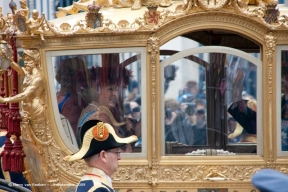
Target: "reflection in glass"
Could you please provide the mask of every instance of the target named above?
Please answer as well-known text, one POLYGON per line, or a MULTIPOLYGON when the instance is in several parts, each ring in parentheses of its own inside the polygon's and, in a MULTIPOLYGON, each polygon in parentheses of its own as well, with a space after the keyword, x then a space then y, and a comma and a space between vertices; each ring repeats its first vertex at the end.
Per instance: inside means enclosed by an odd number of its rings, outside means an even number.
POLYGON ((288 151, 288 51, 282 49, 281 54, 281 98, 281 137, 282 151, 288 151))
POLYGON ((207 149, 218 154, 252 153, 256 153, 256 146, 257 142, 256 137, 257 132, 256 119, 257 68, 255 65, 240 57, 227 54, 217 53, 211 53, 209 54, 201 54, 202 58, 192 55, 178 60, 164 67, 164 95, 165 99, 164 103, 165 147, 166 154, 177 154, 202 155, 208 153, 207 149))
POLYGON ((124 152, 141 152, 141 100, 140 93, 141 87, 140 74, 141 70, 140 65, 140 53, 109 53, 107 54, 81 55, 75 56, 58 56, 52 58, 55 77, 55 85, 58 107, 64 131, 69 140, 77 147, 81 146, 81 141, 77 138, 80 138, 78 134, 83 124, 87 121, 93 119, 101 120, 110 124, 114 127, 116 134, 121 137, 125 137, 136 134, 140 138, 136 143, 123 147, 124 152))

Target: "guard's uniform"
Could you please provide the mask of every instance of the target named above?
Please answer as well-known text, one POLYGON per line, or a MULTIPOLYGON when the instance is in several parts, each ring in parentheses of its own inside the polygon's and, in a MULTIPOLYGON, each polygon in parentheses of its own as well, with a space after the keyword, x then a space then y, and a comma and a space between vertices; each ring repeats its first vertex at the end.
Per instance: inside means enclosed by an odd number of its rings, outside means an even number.
POLYGON ((114 192, 114 190, 112 188, 111 180, 109 178, 103 171, 97 168, 95 168, 89 167, 88 171, 82 178, 79 184, 78 185, 76 192, 114 192))
MULTIPOLYGON (((118 148, 123 146, 137 141, 138 140, 137 136, 133 135, 125 138, 118 137, 114 129, 110 124, 102 122, 98 120, 89 120, 83 124, 80 130, 80 143, 82 144, 80 150, 74 154, 66 156, 64 160, 69 162, 88 158, 98 154, 98 156, 103 151, 107 151, 111 149, 118 148)), ((98 161, 96 161, 95 167, 89 167, 86 174, 83 177, 77 187, 76 192, 114 192, 111 179, 104 171, 108 169, 111 166, 108 160, 104 162, 100 157, 99 162, 100 163, 102 162, 101 166, 105 166, 102 169, 96 168, 98 164, 98 161)), ((120 160, 119 156, 117 156, 117 160, 120 160)), ((119 155, 117 151, 117 155, 119 155)))

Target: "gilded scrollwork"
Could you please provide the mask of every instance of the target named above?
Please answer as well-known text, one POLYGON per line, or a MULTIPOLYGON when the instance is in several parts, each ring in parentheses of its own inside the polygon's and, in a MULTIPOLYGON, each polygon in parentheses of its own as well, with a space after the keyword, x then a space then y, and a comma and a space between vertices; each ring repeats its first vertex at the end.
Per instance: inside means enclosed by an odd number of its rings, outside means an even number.
POLYGON ((115 181, 134 181, 143 182, 147 182, 149 175, 149 171, 147 166, 120 166, 117 171, 118 172, 114 173, 112 179, 115 181))
POLYGON ((56 154, 51 157, 57 166, 58 167, 64 171, 69 173, 70 174, 80 178, 82 176, 85 174, 87 167, 87 165, 82 161, 68 162, 63 160, 64 157, 68 155, 59 149, 57 150, 55 149, 53 153, 50 151, 51 154, 56 154), (56 153, 55 152, 56 150, 56 153))
MULTIPOLYGON (((159 183, 164 182, 184 182, 182 183, 190 182, 194 182, 205 181, 205 178, 211 178, 216 177, 223 178, 223 180, 227 180, 241 182, 245 181, 246 182, 251 180, 252 175, 260 170, 265 168, 266 166, 245 165, 237 166, 202 166, 204 165, 196 166, 177 166, 173 165, 165 166, 159 166, 158 164, 154 164, 152 169, 148 170, 147 166, 120 166, 117 172, 113 176, 113 181, 122 181, 120 182, 128 181, 147 182, 153 187, 151 188, 156 188, 159 183)), ((273 168, 285 173, 287 172, 287 167, 275 166, 273 168)), ((210 180, 213 181, 213 179, 210 180)))
MULTIPOLYGON (((28 21, 27 14, 27 2, 23 0, 24 4, 18 12, 16 11, 15 21, 20 32, 26 32, 30 35, 40 35, 41 39, 44 40, 44 34, 53 34, 59 36, 71 36, 75 34, 86 32, 92 33, 107 32, 123 33, 124 32, 132 32, 150 29, 155 30, 155 29, 164 25, 170 21, 190 13, 195 13, 199 11, 219 11, 232 13, 235 12, 241 15, 249 17, 265 24, 270 27, 287 27, 285 16, 278 16, 273 19, 272 26, 270 20, 268 22, 267 18, 270 19, 273 11, 278 11, 276 8, 269 4, 264 4, 268 7, 259 6, 249 10, 242 5, 240 1, 229 0, 217 1, 215 5, 206 3, 203 1, 192 0, 183 2, 183 10, 179 10, 179 6, 173 11, 166 9, 159 11, 153 9, 153 3, 148 5, 149 12, 144 13, 143 17, 140 17, 130 24, 128 24, 123 25, 123 22, 117 24, 109 18, 105 18, 99 11, 100 7, 96 5, 99 9, 95 12, 96 9, 88 9, 94 6, 84 2, 87 6, 86 10, 90 12, 86 14, 86 21, 84 20, 79 21, 75 24, 70 26, 66 25, 59 26, 55 26, 47 21, 44 16, 38 18, 38 11, 34 10, 32 14, 34 15, 28 21), (26 26, 23 22, 27 18, 26 26), (99 29, 95 30, 95 26, 100 27, 99 29)), ((9 13, 5 19, 2 15, 0 25, 0 30, 5 28, 9 31, 13 31, 13 15, 9 13)), ((73 6, 78 5, 75 2, 73 6)))

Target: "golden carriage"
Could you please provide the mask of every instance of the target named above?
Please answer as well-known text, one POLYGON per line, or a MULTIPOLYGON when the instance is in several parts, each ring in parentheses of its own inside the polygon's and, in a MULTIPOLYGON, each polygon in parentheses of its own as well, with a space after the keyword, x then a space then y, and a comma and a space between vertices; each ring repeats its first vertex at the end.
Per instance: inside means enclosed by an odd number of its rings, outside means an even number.
MULTIPOLYGON (((248 192, 256 191, 250 181, 253 174, 263 168, 272 168, 287 173, 287 153, 281 145, 283 134, 281 127, 280 84, 284 69, 283 64, 288 49, 288 25, 285 11, 274 2, 257 2, 251 5, 244 1, 222 0, 212 2, 201 0, 190 1, 150 2, 136 10, 131 9, 131 3, 125 6, 119 1, 117 6, 108 6, 102 2, 80 1, 73 6, 60 9, 55 20, 47 21, 44 16, 38 16, 36 11, 34 21, 25 14, 25 6, 15 10, 14 14, 1 17, 0 30, 2 34, 1 65, 2 84, 1 91, 4 103, 13 103, 4 107, 18 111, 16 102, 21 102, 19 109, 21 116, 21 138, 24 151, 26 155, 24 159, 26 169, 24 175, 30 184, 33 191, 72 191, 87 167, 83 161, 71 163, 62 160, 66 156, 78 150, 77 139, 73 132, 73 125, 64 115, 59 114, 59 106, 56 95, 61 90, 56 78, 60 60, 77 57, 84 61, 86 68, 101 64, 101 55, 108 53, 119 53, 121 62, 132 71, 134 78, 138 83, 138 92, 141 96, 141 130, 142 146, 134 147, 131 153, 123 153, 118 170, 113 177, 113 184, 116 191, 147 192, 151 191, 164 192, 187 191, 191 192, 230 191, 248 192), (179 92, 188 80, 200 83, 201 71, 204 75, 205 109, 207 127, 204 144, 195 145, 177 140, 166 140, 166 119, 165 100, 171 98, 177 101, 179 92), (257 71, 253 82, 255 98, 257 102, 257 140, 229 143, 227 135, 228 107, 229 102, 233 102, 238 93, 233 94, 233 86, 240 87, 226 75, 235 75, 235 70, 228 72, 233 62, 237 60, 238 69, 250 67, 257 71), (24 76, 24 80, 18 77, 5 61, 16 62, 21 66, 20 57, 15 54, 16 49, 20 56, 23 51, 39 62, 31 67, 32 74, 24 76), (168 89, 165 93, 165 67, 171 65, 176 66, 177 75, 168 82, 168 89), (14 50, 14 58, 11 55, 10 49, 14 50), (227 83, 221 87, 222 80, 227 83)), ((22 58, 25 64, 29 63, 27 56, 22 58)), ((128 95, 127 91, 123 90, 124 100, 128 95)))

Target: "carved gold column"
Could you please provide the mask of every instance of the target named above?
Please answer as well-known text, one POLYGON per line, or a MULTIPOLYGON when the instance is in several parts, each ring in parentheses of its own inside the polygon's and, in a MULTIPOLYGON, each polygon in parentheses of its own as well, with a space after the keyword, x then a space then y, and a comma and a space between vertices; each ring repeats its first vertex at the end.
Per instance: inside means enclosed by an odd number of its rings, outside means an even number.
POLYGON ((273 104, 272 106, 273 100, 272 98, 273 94, 273 83, 272 85, 273 79, 272 80, 273 72, 273 63, 275 55, 276 39, 276 38, 272 32, 270 32, 265 36, 266 50, 266 57, 268 65, 268 101, 269 99, 268 106, 268 113, 269 111, 268 119, 269 123, 268 128, 269 134, 269 155, 266 166, 269 168, 275 168, 275 158, 274 160, 275 155, 273 147, 273 122, 273 113, 272 115, 273 104))
POLYGON ((157 152, 156 146, 160 146, 159 143, 156 143, 156 134, 157 136, 160 132, 159 128, 160 126, 159 122, 160 121, 156 122, 156 117, 160 117, 160 110, 156 110, 156 104, 158 100, 159 102, 159 90, 161 91, 159 87, 159 79, 157 79, 157 74, 160 72, 156 70, 160 68, 159 63, 159 38, 153 33, 151 37, 148 39, 148 43, 147 47, 149 55, 149 59, 151 74, 151 102, 151 112, 152 110, 151 119, 151 124, 152 130, 149 130, 152 132, 148 132, 148 135, 151 134, 152 144, 152 159, 149 163, 150 174, 149 177, 149 183, 152 187, 152 192, 156 191, 156 187, 158 183, 158 168, 159 170, 157 155, 156 150, 157 152), (156 132, 156 127, 158 127, 157 131, 156 132))

